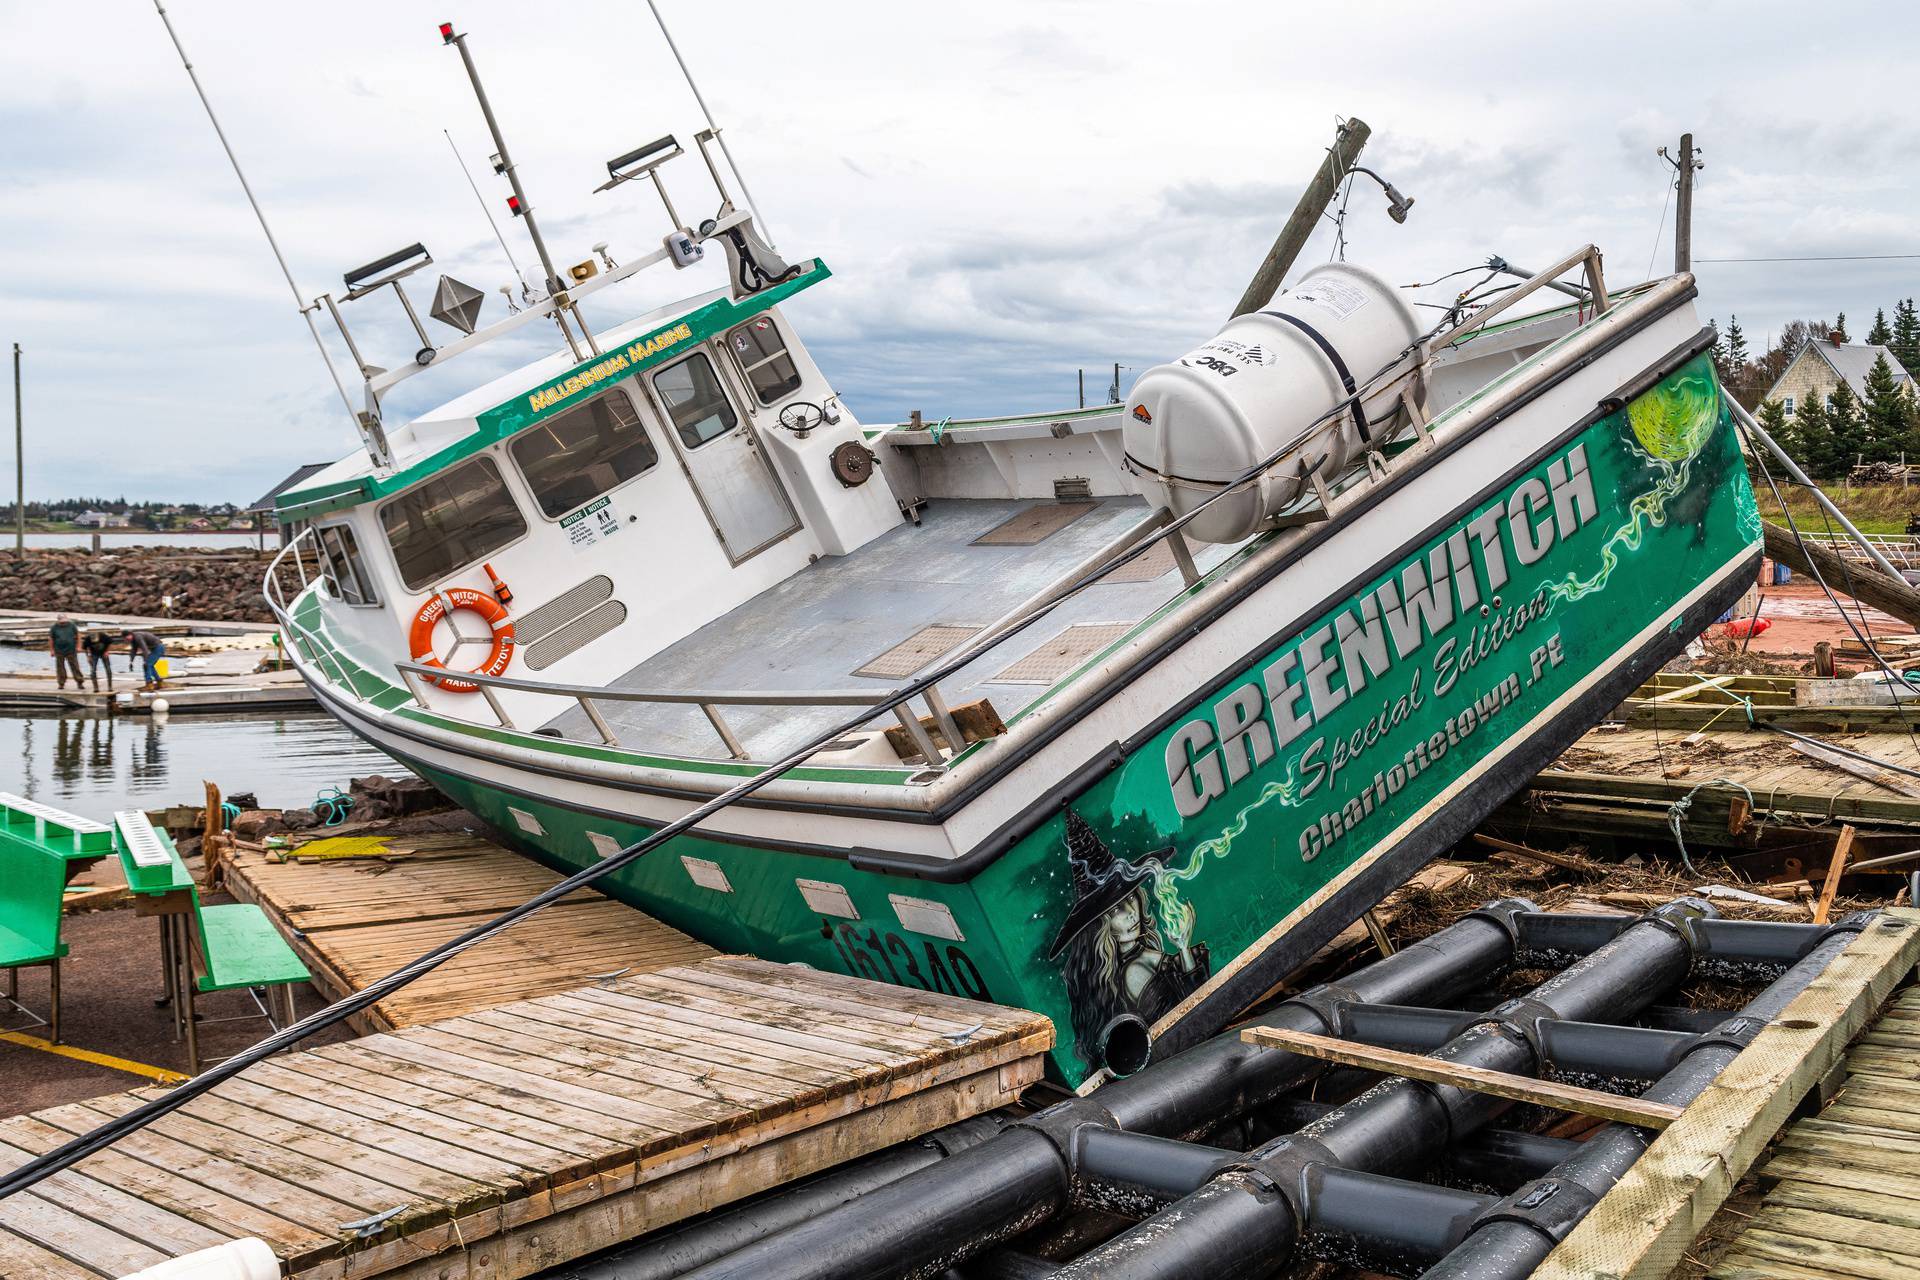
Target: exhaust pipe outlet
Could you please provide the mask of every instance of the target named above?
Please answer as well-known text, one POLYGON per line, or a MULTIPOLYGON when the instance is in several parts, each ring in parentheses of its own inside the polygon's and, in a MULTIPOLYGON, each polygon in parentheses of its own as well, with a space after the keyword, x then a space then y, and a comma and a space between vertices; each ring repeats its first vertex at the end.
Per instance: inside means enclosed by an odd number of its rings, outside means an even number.
POLYGON ((1117 1077, 1126 1077, 1144 1068, 1150 1060, 1153 1040, 1151 1029, 1145 1021, 1135 1014, 1123 1013, 1110 1020, 1102 1029, 1099 1036, 1102 1064, 1117 1077))

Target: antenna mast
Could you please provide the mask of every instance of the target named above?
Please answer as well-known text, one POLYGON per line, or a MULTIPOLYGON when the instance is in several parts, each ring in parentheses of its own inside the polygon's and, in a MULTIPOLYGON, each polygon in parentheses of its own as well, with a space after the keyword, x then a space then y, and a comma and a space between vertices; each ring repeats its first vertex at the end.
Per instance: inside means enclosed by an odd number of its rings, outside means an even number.
POLYGON ((319 351, 342 401, 376 464, 384 467, 392 463, 383 432, 370 428, 353 404, 335 368, 320 336, 313 315, 317 305, 305 301, 233 150, 161 1, 155 0, 156 10, 161 18, 261 228, 319 351))
POLYGON ((712 115, 654 0, 647 0, 648 6, 688 84, 705 119, 741 189, 742 195, 755 218, 760 232, 765 238, 770 249, 777 249, 774 238, 763 217, 743 175, 729 148, 724 136, 712 115))
POLYGON ((523 291, 523 301, 527 295, 524 275, 502 234, 485 200, 481 195, 464 159, 451 139, 450 132, 443 128, 443 133, 479 204, 505 255, 508 259, 512 270, 523 291))
POLYGON ((535 220, 532 207, 525 193, 467 45, 465 33, 456 33, 452 23, 442 23, 439 28, 444 43, 454 45, 459 52, 496 148, 496 170, 507 178, 512 189, 510 209, 524 220, 546 276, 546 288, 557 304, 554 316, 575 359, 586 359, 565 318, 569 312, 580 328, 589 353, 595 356, 600 354, 589 327, 560 280, 535 220))

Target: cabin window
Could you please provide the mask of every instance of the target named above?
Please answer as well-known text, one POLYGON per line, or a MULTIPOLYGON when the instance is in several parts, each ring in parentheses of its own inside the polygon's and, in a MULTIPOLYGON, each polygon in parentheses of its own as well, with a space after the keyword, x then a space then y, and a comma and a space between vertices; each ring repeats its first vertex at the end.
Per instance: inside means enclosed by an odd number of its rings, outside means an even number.
POLYGON ((667 406, 675 430, 686 447, 695 448, 727 433, 737 426, 738 418, 707 356, 702 352, 654 376, 654 387, 667 406))
POLYGON ((508 447, 546 517, 555 519, 654 467, 659 457, 629 394, 617 388, 517 436, 508 447))
POLYGON ((1791 396, 1786 396, 1783 400, 1783 407, 1786 414, 1790 416, 1795 412, 1795 399, 1791 396))
POLYGON ((727 341, 744 374, 762 405, 771 405, 799 388, 802 379, 778 329, 771 317, 763 315, 733 329, 728 335, 727 341))
POLYGON ((378 601, 351 528, 345 525, 317 526, 315 535, 324 576, 331 594, 348 605, 374 605, 378 601))
POLYGON ((504 483, 493 459, 481 456, 423 484, 386 505, 380 513, 403 583, 411 590, 423 590, 455 570, 483 559, 526 534, 528 527, 504 483))

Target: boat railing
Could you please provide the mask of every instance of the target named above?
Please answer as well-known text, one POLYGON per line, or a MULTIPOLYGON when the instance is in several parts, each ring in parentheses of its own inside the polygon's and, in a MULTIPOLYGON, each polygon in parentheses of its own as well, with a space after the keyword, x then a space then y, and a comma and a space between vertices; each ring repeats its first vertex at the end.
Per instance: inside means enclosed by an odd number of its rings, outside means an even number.
MULTIPOLYGON (((946 757, 908 700, 894 691, 834 690, 631 690, 614 687, 568 684, 477 672, 449 673, 445 667, 404 659, 393 664, 417 702, 426 706, 426 696, 420 682, 451 679, 476 686, 501 726, 513 731, 519 728, 495 691, 503 689, 569 699, 577 703, 607 746, 623 747, 615 729, 596 704, 604 701, 698 706, 733 760, 752 758, 719 710, 724 706, 871 706, 880 714, 891 710, 927 762, 937 765, 946 757)), ((937 689, 928 689, 924 696, 930 716, 945 738, 950 754, 963 745, 959 728, 937 689)))
POLYGON ((311 525, 287 542, 269 564, 264 576, 262 593, 281 628, 288 652, 303 654, 326 674, 331 681, 361 701, 366 699, 350 678, 333 647, 318 632, 298 621, 285 601, 281 575, 290 563, 303 592, 323 576, 319 568, 319 550, 315 542, 315 572, 309 576, 302 547, 316 533, 311 525))

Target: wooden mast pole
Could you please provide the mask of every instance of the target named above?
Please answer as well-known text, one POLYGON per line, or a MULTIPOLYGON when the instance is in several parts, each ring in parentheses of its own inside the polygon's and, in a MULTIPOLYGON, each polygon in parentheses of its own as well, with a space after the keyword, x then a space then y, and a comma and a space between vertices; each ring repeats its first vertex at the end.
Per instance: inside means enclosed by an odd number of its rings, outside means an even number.
POLYGON ((1357 118, 1349 118, 1340 126, 1330 150, 1232 312, 1234 317, 1257 311, 1271 301, 1281 283, 1370 136, 1370 126, 1357 118))

